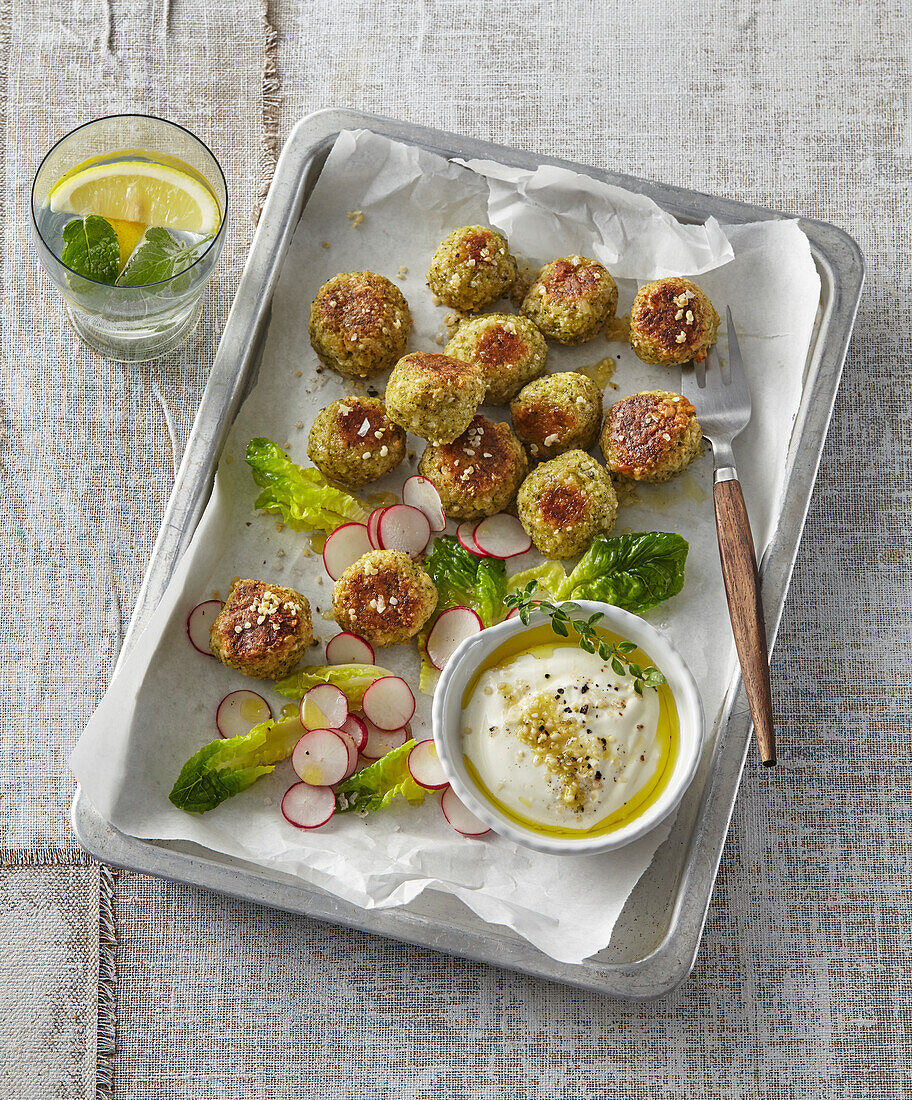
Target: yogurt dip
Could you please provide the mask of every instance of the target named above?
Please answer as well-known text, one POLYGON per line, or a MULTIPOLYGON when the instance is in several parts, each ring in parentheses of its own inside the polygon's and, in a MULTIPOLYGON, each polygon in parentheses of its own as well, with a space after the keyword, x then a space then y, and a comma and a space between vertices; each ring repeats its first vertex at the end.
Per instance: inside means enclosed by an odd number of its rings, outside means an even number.
POLYGON ((677 727, 673 698, 667 688, 644 688, 642 696, 635 693, 632 676, 620 676, 600 656, 586 652, 573 643, 556 641, 533 643, 518 653, 495 654, 474 683, 461 720, 465 765, 485 796, 502 810, 543 831, 598 832, 619 826, 657 797, 671 771, 677 727))

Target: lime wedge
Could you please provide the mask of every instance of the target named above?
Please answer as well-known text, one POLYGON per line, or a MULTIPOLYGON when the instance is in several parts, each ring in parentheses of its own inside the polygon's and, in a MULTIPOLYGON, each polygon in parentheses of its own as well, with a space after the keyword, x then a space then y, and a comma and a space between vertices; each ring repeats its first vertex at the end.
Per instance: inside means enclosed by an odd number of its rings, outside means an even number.
POLYGON ((124 221, 206 235, 214 234, 220 223, 219 207, 211 191, 197 178, 168 164, 133 160, 93 165, 64 178, 51 189, 48 200, 52 211, 84 216, 94 214, 112 221, 124 221))

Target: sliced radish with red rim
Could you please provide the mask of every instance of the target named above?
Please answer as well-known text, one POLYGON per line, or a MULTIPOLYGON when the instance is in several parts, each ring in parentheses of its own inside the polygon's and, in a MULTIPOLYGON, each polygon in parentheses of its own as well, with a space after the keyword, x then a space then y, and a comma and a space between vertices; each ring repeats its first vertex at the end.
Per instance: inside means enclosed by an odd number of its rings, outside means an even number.
POLYGON ((349 715, 345 722, 340 729, 351 737, 359 753, 363 751, 368 739, 368 729, 364 719, 354 715, 349 715))
POLYGON ((342 738, 345 743, 348 750, 348 764, 345 774, 342 778, 347 778, 354 773, 357 768, 357 764, 359 755, 359 749, 353 737, 346 730, 340 729, 334 731, 342 738))
POLYGON ((504 513, 483 518, 474 528, 473 539, 480 552, 490 557, 503 560, 522 555, 532 548, 532 540, 526 532, 517 518, 504 513))
POLYGON ((420 555, 427 546, 431 533, 430 523, 424 513, 414 507, 399 504, 385 509, 378 522, 378 537, 382 550, 398 550, 412 557, 420 555))
POLYGON ((332 637, 326 645, 326 659, 328 664, 335 665, 348 664, 371 665, 375 664, 375 653, 373 647, 363 638, 356 634, 349 632, 342 632, 332 637))
POLYGON ((347 696, 339 688, 331 684, 320 684, 309 690, 301 699, 300 712, 301 722, 305 729, 337 729, 343 726, 349 713, 347 696))
POLYGON ((209 656, 213 656, 210 650, 210 628, 223 607, 222 601, 217 600, 208 600, 196 605, 189 613, 186 626, 187 633, 191 643, 196 650, 209 656))
POLYGON ((435 742, 431 739, 416 743, 410 750, 407 763, 411 775, 415 782, 426 789, 437 790, 448 786, 448 782, 437 754, 435 742))
POLYGON ((462 642, 483 629, 483 622, 475 611, 466 607, 455 607, 443 612, 436 621, 427 639, 426 650, 428 658, 437 670, 442 670, 451 656, 462 642))
POLYGON ((221 737, 228 738, 245 735, 257 724, 269 720, 272 716, 271 710, 266 700, 259 694, 246 689, 242 689, 230 693, 221 700, 216 713, 216 725, 221 737))
POLYGON ((361 708, 366 717, 380 729, 395 730, 405 727, 415 712, 415 698, 408 684, 401 677, 387 676, 375 680, 364 692, 361 708))
POLYGON ((485 825, 478 817, 461 802, 451 787, 447 787, 443 794, 441 801, 441 808, 447 821, 456 831, 465 836, 480 836, 490 831, 489 826, 485 825))
POLYGON ((341 781, 347 773, 350 761, 349 748, 354 746, 348 735, 332 729, 316 729, 305 733, 296 744, 291 757, 293 769, 303 782, 316 786, 330 786, 341 781))
POLYGON ((457 540, 464 550, 475 556, 487 557, 487 555, 480 551, 474 541, 474 529, 476 525, 476 521, 464 521, 457 526, 456 535, 457 540))
POLYGON ((329 821, 336 809, 335 795, 330 787, 312 786, 302 781, 291 786, 283 798, 281 805, 282 814, 289 823, 298 828, 305 829, 317 828, 329 821))
POLYGON ((378 550, 382 548, 379 540, 378 529, 379 520, 386 509, 385 507, 380 507, 373 510, 368 517, 366 525, 369 540, 373 549, 378 550))
POLYGON ((367 718, 365 722, 368 732, 367 742, 361 751, 365 759, 373 761, 381 758, 391 751, 402 746, 409 738, 410 732, 407 728, 390 731, 380 729, 367 718))
POLYGON ((422 511, 428 520, 432 532, 437 533, 444 531, 446 526, 446 517, 443 510, 442 503, 438 490, 431 480, 421 475, 413 475, 404 482, 402 489, 402 503, 422 511))
POLYGON ((347 568, 373 549, 366 526, 358 523, 346 523, 334 530, 326 540, 323 550, 323 561, 327 572, 334 581, 339 579, 347 568))

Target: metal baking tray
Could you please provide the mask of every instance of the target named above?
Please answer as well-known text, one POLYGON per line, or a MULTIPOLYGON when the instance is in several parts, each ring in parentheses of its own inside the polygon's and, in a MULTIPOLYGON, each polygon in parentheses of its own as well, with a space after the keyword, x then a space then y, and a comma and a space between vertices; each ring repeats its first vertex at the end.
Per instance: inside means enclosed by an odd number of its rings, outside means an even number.
MULTIPOLYGON (((484 923, 453 897, 426 892, 405 908, 365 911, 287 875, 187 843, 140 840, 121 833, 103 819, 79 790, 72 805, 72 823, 80 844, 99 861, 448 953, 623 998, 652 999, 668 993, 687 977, 694 964, 750 739, 750 720, 739 677, 730 686, 718 738, 681 808, 673 833, 629 898, 608 948, 578 966, 555 962, 509 930, 484 923)), ((723 224, 786 218, 779 212, 358 112, 332 109, 314 113, 296 124, 282 152, 118 662, 119 669, 159 601, 207 503, 224 437, 256 375, 276 283, 297 223, 339 131, 361 128, 449 157, 482 158, 528 169, 551 163, 648 196, 683 222, 702 222, 711 214, 723 224)), ((762 562, 763 598, 770 647, 774 644, 864 280, 864 263, 854 239, 832 225, 800 218, 823 283, 817 321, 806 364, 804 391, 790 446, 783 508, 776 532, 762 562)))

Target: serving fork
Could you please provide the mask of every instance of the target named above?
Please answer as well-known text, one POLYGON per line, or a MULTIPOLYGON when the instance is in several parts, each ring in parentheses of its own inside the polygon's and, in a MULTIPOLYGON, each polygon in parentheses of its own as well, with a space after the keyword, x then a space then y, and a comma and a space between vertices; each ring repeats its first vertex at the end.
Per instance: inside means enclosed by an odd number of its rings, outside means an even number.
POLYGON ((682 393, 694 406, 705 437, 711 445, 714 459, 714 481, 713 494, 721 565, 735 642, 762 763, 768 767, 776 764, 767 641, 760 590, 760 582, 750 525, 732 449, 732 441, 748 424, 751 414, 751 399, 731 310, 726 308, 729 349, 727 359, 722 362, 714 346, 706 360, 684 371, 682 393))

